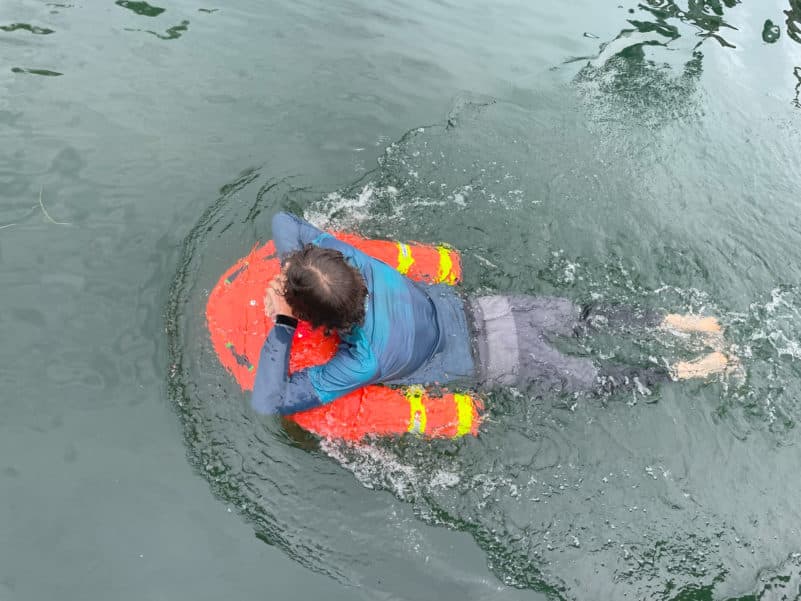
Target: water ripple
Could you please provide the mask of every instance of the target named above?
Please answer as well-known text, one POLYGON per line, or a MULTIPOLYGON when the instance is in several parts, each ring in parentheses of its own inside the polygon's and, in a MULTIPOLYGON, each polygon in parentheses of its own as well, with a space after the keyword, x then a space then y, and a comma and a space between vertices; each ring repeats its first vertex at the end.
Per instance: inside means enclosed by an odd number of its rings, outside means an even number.
MULTIPOLYGON (((486 555, 488 563, 504 584, 541 591, 560 599, 725 597, 756 590, 759 574, 775 565, 779 581, 797 567, 782 560, 797 551, 798 510, 799 480, 774 477, 794 470, 801 392, 801 298, 796 287, 782 287, 737 311, 715 285, 719 278, 742 281, 745 257, 736 265, 710 264, 709 239, 700 244, 687 235, 687 223, 654 231, 662 203, 672 217, 672 175, 653 168, 668 159, 657 147, 637 153, 636 130, 628 129, 629 144, 612 153, 595 141, 596 131, 581 110, 582 101, 559 92, 528 107, 467 96, 458 99, 444 124, 415 128, 387 147, 378 168, 350 186, 326 194, 264 177, 253 168, 222 190, 220 199, 201 219, 189 239, 168 312, 174 370, 171 386, 186 427, 190 455, 218 493, 243 513, 264 540, 279 546, 299 562, 344 582, 361 582, 376 563, 408 554, 408 539, 395 537, 372 491, 387 490, 424 522, 468 532, 486 555), (308 436, 253 417, 210 351, 202 315, 205 293, 221 270, 259 238, 269 237, 269 216, 279 207, 297 207, 318 222, 396 238, 449 241, 463 250, 466 291, 504 290, 604 299, 637 307, 714 313, 726 324, 728 341, 745 364, 746 380, 666 385, 646 398, 636 394, 599 399, 510 391, 492 395, 480 437, 456 441, 378 440, 357 446, 324 441, 318 445, 308 436), (342 469, 363 486, 362 493, 348 488, 342 469), (647 209, 637 213, 636 197, 649 197, 647 209), (653 191, 642 191, 644 172, 653 191)), ((576 351, 598 358, 643 362, 698 353, 701 342, 650 332, 577 343, 576 351)), ((754 256, 773 255, 769 231, 750 242, 754 256)), ((699 203, 685 206, 682 221, 706 220, 699 203)))

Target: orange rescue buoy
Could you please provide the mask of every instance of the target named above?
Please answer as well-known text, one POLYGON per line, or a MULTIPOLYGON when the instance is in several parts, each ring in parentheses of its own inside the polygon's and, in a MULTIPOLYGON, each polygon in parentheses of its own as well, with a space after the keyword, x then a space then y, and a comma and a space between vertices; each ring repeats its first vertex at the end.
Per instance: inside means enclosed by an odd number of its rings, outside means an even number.
MULTIPOLYGON (((428 437, 458 437, 467 434, 477 435, 483 404, 475 395, 455 393, 431 394, 420 386, 393 388, 381 385, 371 385, 355 391, 323 406, 286 416, 303 428, 320 436, 357 441, 369 435, 382 436, 411 432, 428 437)), ((206 316, 213 347, 220 361, 244 390, 252 390, 261 349, 274 322, 264 314, 263 299, 267 283, 280 272, 280 263, 271 240, 240 259, 223 274, 209 295, 206 316)), ((351 233, 332 233, 338 238, 395 268, 412 279, 434 283, 456 284, 462 275, 459 253, 449 247, 366 239, 351 233)), ((290 354, 290 372, 327 362, 334 356, 339 341, 336 335, 325 335, 323 328, 313 329, 308 323, 300 322, 295 333, 290 354)))

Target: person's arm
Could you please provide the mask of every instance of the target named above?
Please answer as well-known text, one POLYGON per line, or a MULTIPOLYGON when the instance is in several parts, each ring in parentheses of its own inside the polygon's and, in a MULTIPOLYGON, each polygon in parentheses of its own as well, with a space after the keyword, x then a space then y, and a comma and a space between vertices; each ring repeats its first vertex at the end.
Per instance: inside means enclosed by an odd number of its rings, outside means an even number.
POLYGON ((308 244, 312 244, 322 247, 335 249, 342 253, 351 264, 360 269, 364 269, 370 262, 375 260, 349 244, 342 241, 302 219, 289 213, 279 212, 274 215, 272 221, 272 228, 273 238, 278 254, 283 257, 301 249, 308 244))
POLYGON ((269 282, 264 299, 265 314, 275 323, 267 337, 261 351, 251 403, 256 411, 263 414, 289 413, 317 405, 321 402, 309 384, 307 375, 302 373, 288 377, 289 355, 293 337, 298 323, 283 295, 283 274, 279 274, 269 282))
POLYGON ((278 414, 285 415, 312 408, 332 401, 373 381, 378 371, 377 364, 362 330, 357 326, 346 339, 341 342, 337 354, 326 364, 288 374, 291 345, 298 322, 292 314, 292 310, 284 298, 282 278, 280 274, 269 283, 264 300, 265 313, 275 322, 264 343, 260 356, 251 403, 256 411, 263 414, 278 414))
POLYGON ((284 415, 318 406, 322 403, 309 378, 308 370, 302 370, 289 376, 288 373, 290 348, 297 324, 296 318, 278 314, 274 325, 266 339, 260 355, 251 404, 255 411, 261 414, 277 414, 284 415))
POLYGON ((290 375, 288 373, 290 349, 297 322, 294 318, 283 315, 278 315, 274 326, 267 338, 261 352, 251 404, 258 413, 286 415, 313 408, 333 401, 376 380, 377 364, 369 351, 357 351, 361 345, 342 343, 336 356, 324 365, 300 370, 290 375))
POLYGON ((278 254, 283 256, 302 249, 306 244, 317 243, 320 238, 329 235, 301 218, 286 212, 279 212, 274 215, 272 221, 272 235, 278 254))

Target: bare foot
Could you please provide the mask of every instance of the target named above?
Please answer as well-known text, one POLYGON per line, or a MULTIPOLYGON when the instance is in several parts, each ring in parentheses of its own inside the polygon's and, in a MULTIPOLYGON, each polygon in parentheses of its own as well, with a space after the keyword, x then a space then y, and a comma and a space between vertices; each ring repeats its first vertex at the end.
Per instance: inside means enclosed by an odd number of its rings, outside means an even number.
POLYGON ((684 361, 676 363, 672 369, 673 374, 676 379, 682 379, 701 378, 725 372, 729 364, 728 358, 721 351, 715 351, 693 361, 684 361))
POLYGON ((716 317, 708 316, 687 315, 675 314, 667 314, 661 323, 660 327, 674 332, 687 333, 699 333, 707 346, 717 351, 721 351, 724 345, 723 329, 716 317))
POLYGON ((677 314, 667 314, 660 325, 664 328, 680 332, 689 333, 697 332, 709 335, 722 335, 723 330, 716 317, 708 316, 686 315, 677 314))

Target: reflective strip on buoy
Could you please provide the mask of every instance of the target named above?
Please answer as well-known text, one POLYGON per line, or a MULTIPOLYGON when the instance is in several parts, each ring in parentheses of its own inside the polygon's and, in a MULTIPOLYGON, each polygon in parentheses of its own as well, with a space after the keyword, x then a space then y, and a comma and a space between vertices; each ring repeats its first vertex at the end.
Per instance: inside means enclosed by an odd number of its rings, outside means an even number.
POLYGON ((456 278, 453 272, 453 264, 451 256, 451 251, 447 246, 439 245, 437 249, 439 256, 439 268, 436 280, 437 283, 447 283, 452 285, 456 283, 456 278))
POLYGON ((458 424, 455 439, 471 432, 473 417, 473 403, 471 399, 468 395, 464 394, 454 393, 454 400, 456 405, 458 424))
POLYGON ((422 401, 422 397, 424 392, 423 388, 419 386, 411 386, 405 391, 405 395, 409 403, 410 413, 410 419, 408 427, 408 432, 412 432, 417 434, 421 434, 425 433, 427 417, 426 414, 426 409, 422 401))
POLYGON ((401 274, 406 275, 414 262, 414 259, 410 247, 406 244, 398 242, 397 244, 398 250, 397 269, 401 274))

